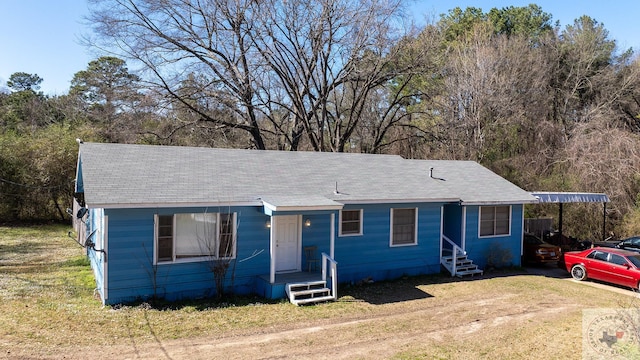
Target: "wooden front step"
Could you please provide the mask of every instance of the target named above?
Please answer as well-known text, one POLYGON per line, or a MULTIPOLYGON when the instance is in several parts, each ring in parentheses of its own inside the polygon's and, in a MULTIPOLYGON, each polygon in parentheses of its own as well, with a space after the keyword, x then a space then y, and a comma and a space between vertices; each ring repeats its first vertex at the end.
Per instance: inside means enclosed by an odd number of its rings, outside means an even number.
POLYGON ((483 274, 483 270, 477 268, 477 265, 475 269, 461 270, 456 271, 456 276, 461 277, 466 275, 470 275, 472 276, 477 274, 481 275, 483 274))
MULTIPOLYGON (((470 259, 465 255, 458 255, 455 260, 455 276, 462 277, 468 275, 472 276, 478 274, 483 275, 483 270, 479 269, 477 265, 470 259)), ((441 258, 441 262, 444 267, 453 274, 454 260, 453 256, 444 256, 441 258)))
POLYGON ((332 300, 335 298, 331 295, 331 289, 326 287, 326 281, 309 281, 311 282, 293 283, 287 284, 285 290, 290 302, 297 305, 322 302, 332 300))

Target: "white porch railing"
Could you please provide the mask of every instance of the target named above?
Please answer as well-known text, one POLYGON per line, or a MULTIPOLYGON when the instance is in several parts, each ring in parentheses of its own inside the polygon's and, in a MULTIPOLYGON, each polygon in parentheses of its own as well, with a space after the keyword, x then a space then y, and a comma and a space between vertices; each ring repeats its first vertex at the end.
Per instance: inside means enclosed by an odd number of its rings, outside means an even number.
POLYGON ((329 275, 331 278, 331 295, 335 301, 337 298, 337 262, 323 251, 322 256, 322 280, 326 282, 327 278, 327 264, 329 264, 329 275))
POLYGON ((452 247, 451 251, 452 253, 450 262, 445 260, 444 251, 449 249, 444 249, 444 245, 441 249, 440 259, 442 265, 450 272, 452 276, 456 276, 457 272, 457 260, 458 256, 465 256, 466 252, 459 246, 443 234, 442 239, 446 241, 452 247))

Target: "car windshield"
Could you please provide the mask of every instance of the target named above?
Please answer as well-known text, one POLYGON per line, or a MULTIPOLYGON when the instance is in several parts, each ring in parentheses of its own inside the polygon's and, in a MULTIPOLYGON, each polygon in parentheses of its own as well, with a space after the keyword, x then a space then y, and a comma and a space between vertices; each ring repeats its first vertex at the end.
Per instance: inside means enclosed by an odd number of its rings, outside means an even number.
POLYGON ((640 269, 640 254, 638 255, 627 256, 627 259, 633 263, 636 268, 640 269))
POLYGON ((640 245, 640 238, 638 237, 632 237, 622 241, 622 244, 625 246, 636 246, 640 245))
POLYGON ((526 243, 532 245, 536 245, 543 244, 543 241, 540 239, 534 236, 527 236, 526 239, 526 243))
POLYGON ((639 269, 640 269, 640 254, 636 255, 627 256, 627 259, 633 263, 633 265, 639 269))

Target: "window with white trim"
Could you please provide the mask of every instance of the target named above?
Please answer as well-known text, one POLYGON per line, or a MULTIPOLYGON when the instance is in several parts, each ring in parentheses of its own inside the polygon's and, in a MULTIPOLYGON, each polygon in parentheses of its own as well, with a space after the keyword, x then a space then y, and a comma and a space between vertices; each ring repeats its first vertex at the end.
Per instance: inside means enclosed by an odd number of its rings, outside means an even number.
POLYGON ((390 246, 400 246, 413 245, 417 244, 417 208, 407 208, 405 209, 391 209, 391 233, 390 246))
POLYGON ((481 206, 480 209, 479 233, 481 237, 504 235, 510 235, 511 211, 511 206, 481 206))
POLYGON ((158 263, 180 261, 199 261, 213 259, 235 258, 235 214, 219 213, 186 213, 188 214, 156 215, 155 222, 155 233, 156 259, 158 263))
POLYGON ((340 236, 353 236, 362 235, 362 231, 363 209, 357 210, 340 210, 339 232, 340 236))

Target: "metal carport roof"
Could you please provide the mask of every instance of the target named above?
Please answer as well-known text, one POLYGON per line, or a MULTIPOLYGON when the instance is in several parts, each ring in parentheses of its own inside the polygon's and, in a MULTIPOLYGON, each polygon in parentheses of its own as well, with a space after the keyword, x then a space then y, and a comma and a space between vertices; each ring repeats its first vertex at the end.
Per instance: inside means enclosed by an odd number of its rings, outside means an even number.
POLYGON ((605 239, 606 229, 606 203, 610 201, 606 194, 598 193, 568 192, 531 192, 531 195, 537 198, 540 203, 559 203, 559 216, 558 223, 560 236, 562 233, 563 211, 563 203, 588 203, 590 202, 603 203, 603 219, 602 234, 603 240, 605 239))
POLYGON ((606 194, 598 193, 569 192, 568 192, 533 192, 530 194, 539 199, 539 203, 574 203, 595 202, 606 203, 610 201, 606 194))

